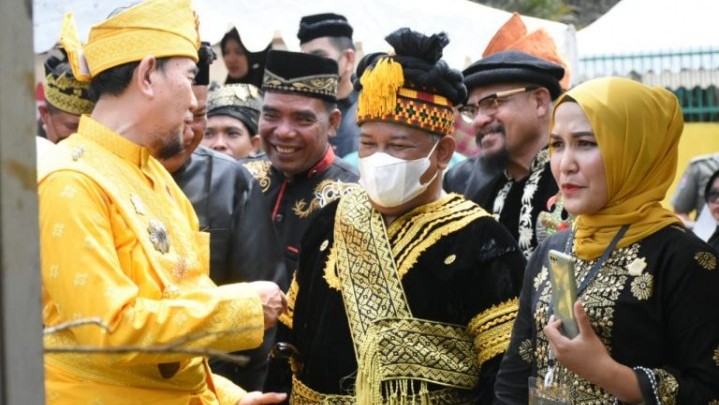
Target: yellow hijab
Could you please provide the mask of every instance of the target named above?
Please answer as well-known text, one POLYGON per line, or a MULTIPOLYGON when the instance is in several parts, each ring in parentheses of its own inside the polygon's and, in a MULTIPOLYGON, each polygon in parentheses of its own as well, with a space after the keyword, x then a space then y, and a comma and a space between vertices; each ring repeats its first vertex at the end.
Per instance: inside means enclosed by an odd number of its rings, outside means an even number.
POLYGON ((590 215, 578 215, 575 221, 574 253, 582 259, 591 260, 600 256, 622 225, 631 225, 618 244, 618 249, 636 242, 671 224, 681 224, 680 219, 660 205, 674 178, 677 166, 678 144, 683 128, 683 115, 677 99, 674 94, 662 88, 649 87, 628 79, 615 77, 596 79, 581 84, 566 93, 557 100, 556 105, 573 100, 577 102, 587 117, 593 129, 604 164, 608 194, 608 202, 601 210, 590 215))

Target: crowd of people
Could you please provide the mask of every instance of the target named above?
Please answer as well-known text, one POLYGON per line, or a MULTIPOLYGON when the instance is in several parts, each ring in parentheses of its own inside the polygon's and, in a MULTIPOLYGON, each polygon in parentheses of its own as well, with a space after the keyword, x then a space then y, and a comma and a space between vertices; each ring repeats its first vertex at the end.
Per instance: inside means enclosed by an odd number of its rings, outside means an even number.
MULTIPOLYGON (((44 102, 38 110, 38 177, 44 341, 45 353, 45 380, 47 404, 539 404, 719 404, 719 268, 719 226, 706 243, 691 231, 690 211, 705 208, 719 224, 719 173, 713 168, 695 180, 688 170, 678 191, 676 213, 660 205, 675 177, 683 117, 677 98, 667 90, 616 77, 595 79, 570 87, 571 68, 543 29, 530 32, 516 13, 497 32, 480 59, 460 71, 441 58, 449 37, 399 26, 385 38, 392 51, 357 54, 348 17, 334 13, 308 15, 298 21, 299 52, 268 48, 252 53, 233 29, 218 44, 228 77, 210 78, 210 65, 219 59, 210 43, 202 42, 190 0, 148 0, 117 10, 91 28, 87 40, 80 40, 71 17, 66 17, 57 48, 45 63, 44 102), (554 250, 570 257, 578 336, 567 336, 553 308, 553 290, 560 287, 548 270, 554 250), (478 155, 467 158, 457 151, 457 119, 476 136, 478 155)), ((700 159, 689 168, 709 167, 700 159)))

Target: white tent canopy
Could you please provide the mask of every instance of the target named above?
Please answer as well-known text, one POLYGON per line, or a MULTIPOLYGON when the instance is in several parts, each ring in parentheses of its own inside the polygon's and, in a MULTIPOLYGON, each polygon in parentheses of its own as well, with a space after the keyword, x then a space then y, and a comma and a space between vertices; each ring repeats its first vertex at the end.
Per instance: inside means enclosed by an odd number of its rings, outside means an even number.
MULTIPOLYGON (((216 44, 230 27, 236 26, 249 51, 263 49, 278 33, 290 50, 297 50, 299 46, 296 34, 301 16, 323 12, 335 12, 345 15, 355 30, 354 40, 360 44, 364 52, 386 51, 390 47, 382 38, 396 29, 405 26, 428 34, 445 31, 451 40, 445 51, 444 57, 453 67, 462 68, 469 63, 480 58, 483 50, 497 29, 510 18, 510 13, 484 6, 465 0, 363 0, 315 0, 311 1, 297 0, 194 0, 193 4, 200 16, 200 32, 203 39, 216 44)), ((81 39, 86 40, 91 24, 103 20, 112 10, 133 1, 111 0, 34 0, 34 48, 36 53, 43 53, 54 45, 59 35, 63 15, 67 10, 74 13, 81 39)), ((573 28, 564 24, 523 16, 529 30, 543 26, 557 42, 558 47, 570 61, 575 60, 576 48, 573 28)))
POLYGON ((716 26, 719 13, 719 0, 622 0, 598 20, 576 33, 581 72, 585 78, 599 75, 614 74, 626 75, 632 72, 652 81, 648 76, 654 75, 658 82, 669 84, 670 82, 685 83, 690 82, 719 84, 719 43, 716 26), (611 61, 606 60, 611 56, 615 58, 611 61), (695 72, 688 75, 688 69, 695 72), (630 55, 637 56, 621 58, 630 55))
POLYGON ((690 49, 718 47, 717 30, 717 16, 719 16, 719 1, 715 0, 623 0, 593 23, 577 32, 578 50, 580 56, 664 51, 678 51, 690 49))

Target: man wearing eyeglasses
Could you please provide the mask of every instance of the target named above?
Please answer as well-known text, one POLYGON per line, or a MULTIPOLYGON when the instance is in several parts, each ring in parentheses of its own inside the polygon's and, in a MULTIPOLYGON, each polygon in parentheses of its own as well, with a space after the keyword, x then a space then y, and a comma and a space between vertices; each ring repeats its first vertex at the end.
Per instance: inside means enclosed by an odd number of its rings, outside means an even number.
POLYGON ((463 71, 465 84, 469 91, 468 101, 460 110, 462 118, 470 122, 476 134, 476 142, 481 148, 480 155, 460 163, 446 174, 444 181, 445 191, 461 193, 495 215, 516 239, 525 256, 529 257, 537 245, 536 224, 539 213, 547 210, 547 201, 559 191, 550 171, 547 148, 549 124, 553 102, 561 93, 560 81, 564 75, 564 68, 559 65, 523 52, 513 51, 502 51, 479 60, 463 71))

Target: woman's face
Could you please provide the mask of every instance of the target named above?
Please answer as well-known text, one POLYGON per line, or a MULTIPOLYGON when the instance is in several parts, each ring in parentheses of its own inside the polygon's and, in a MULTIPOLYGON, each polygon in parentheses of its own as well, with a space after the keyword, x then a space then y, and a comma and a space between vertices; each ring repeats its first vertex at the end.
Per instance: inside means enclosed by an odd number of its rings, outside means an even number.
POLYGON ((247 59, 246 51, 239 42, 233 39, 228 39, 225 46, 222 50, 223 60, 228 71, 229 76, 234 79, 240 79, 244 77, 248 74, 249 68, 248 57, 247 59))
POLYGON ((604 208, 609 199, 604 163, 592 128, 584 113, 576 102, 563 102, 555 109, 554 124, 550 132, 551 170, 563 196, 565 208, 571 215, 586 215, 593 214, 604 208))
POLYGON ((719 177, 714 180, 708 192, 705 196, 710 212, 715 219, 715 220, 719 221, 719 177))

